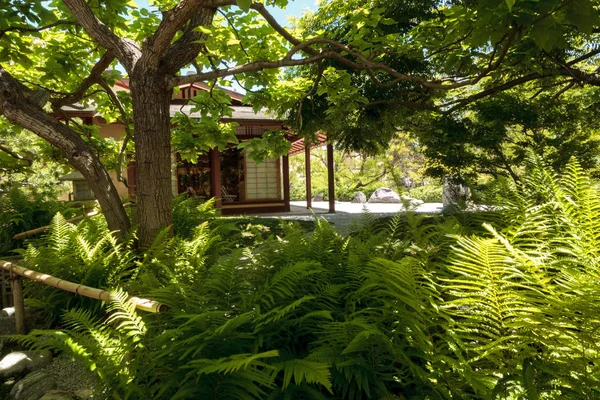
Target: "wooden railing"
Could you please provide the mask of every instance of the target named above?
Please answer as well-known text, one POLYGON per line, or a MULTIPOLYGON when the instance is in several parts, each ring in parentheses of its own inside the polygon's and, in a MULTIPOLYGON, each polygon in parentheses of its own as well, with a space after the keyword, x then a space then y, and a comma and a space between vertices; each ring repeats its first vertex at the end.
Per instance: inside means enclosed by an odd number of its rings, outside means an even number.
MULTIPOLYGON (((11 284, 12 294, 15 311, 15 316, 16 330, 18 334, 25 334, 25 319, 22 277, 39 282, 43 284, 91 298, 108 302, 113 300, 112 294, 108 291, 94 288, 54 277, 50 275, 22 267, 10 261, 0 260, 0 270, 4 271, 8 271, 11 284)), ((146 299, 142 299, 137 297, 130 297, 129 300, 134 303, 137 309, 149 312, 156 313, 163 312, 168 310, 167 306, 158 302, 146 299)))

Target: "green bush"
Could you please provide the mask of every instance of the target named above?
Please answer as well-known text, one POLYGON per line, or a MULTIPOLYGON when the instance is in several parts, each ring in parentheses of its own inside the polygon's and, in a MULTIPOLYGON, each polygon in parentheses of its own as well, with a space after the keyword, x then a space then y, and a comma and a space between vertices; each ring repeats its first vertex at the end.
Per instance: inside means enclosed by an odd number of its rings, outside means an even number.
POLYGON ((442 186, 434 185, 425 185, 408 190, 408 196, 417 199, 421 200, 427 203, 441 203, 443 195, 443 190, 442 186))
POLYGON ((94 320, 83 311, 67 314, 67 330, 59 332, 35 332, 21 340, 33 346, 69 349, 95 367, 107 386, 107 397, 143 399, 406 399, 588 399, 600 397, 600 286, 600 196, 574 161, 560 179, 535 162, 521 187, 507 187, 504 206, 499 212, 438 218, 413 214, 399 215, 382 228, 369 213, 363 216, 363 225, 352 237, 341 237, 326 221, 318 221, 309 236, 296 224, 283 224, 283 234, 262 239, 259 244, 236 249, 218 229, 210 229, 207 221, 196 228, 190 239, 160 237, 138 261, 139 273, 122 281, 141 295, 160 300, 171 308, 166 314, 139 315, 121 299, 113 306, 115 314, 94 320))

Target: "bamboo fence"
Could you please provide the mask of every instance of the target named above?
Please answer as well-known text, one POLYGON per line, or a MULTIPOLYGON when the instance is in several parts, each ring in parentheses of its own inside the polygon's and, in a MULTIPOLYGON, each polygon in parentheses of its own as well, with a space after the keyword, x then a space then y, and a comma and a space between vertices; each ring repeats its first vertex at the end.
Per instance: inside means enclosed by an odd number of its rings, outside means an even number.
MULTIPOLYGON (((50 275, 22 267, 9 261, 0 260, 0 271, 8 271, 12 285, 12 294, 15 310, 15 314, 17 329, 17 333, 25 334, 24 315, 24 303, 21 276, 46 285, 95 299, 109 302, 115 299, 109 291, 94 288, 54 277, 50 275)), ((167 306, 158 302, 131 296, 128 300, 134 303, 137 309, 149 312, 156 313, 163 312, 168 310, 167 306)))

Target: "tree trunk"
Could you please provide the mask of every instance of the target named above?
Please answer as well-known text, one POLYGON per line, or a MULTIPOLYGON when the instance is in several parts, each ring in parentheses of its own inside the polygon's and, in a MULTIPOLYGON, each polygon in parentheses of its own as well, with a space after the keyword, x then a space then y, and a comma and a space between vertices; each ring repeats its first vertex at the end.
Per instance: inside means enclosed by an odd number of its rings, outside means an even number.
POLYGON ((121 237, 130 230, 130 222, 123 206, 119 195, 111 179, 106 170, 87 143, 74 131, 43 111, 41 107, 28 100, 21 89, 16 83, 5 71, 0 68, 0 112, 11 122, 29 130, 57 147, 72 165, 84 176, 101 207, 106 219, 109 229, 116 232, 121 237))
POLYGON ((139 228, 138 235, 140 247, 145 248, 149 247, 160 230, 169 227, 172 223, 171 157, 170 116, 170 102, 172 91, 167 88, 166 77, 143 70, 140 64, 131 76, 130 87, 133 107, 136 174, 136 186, 137 216, 139 228))

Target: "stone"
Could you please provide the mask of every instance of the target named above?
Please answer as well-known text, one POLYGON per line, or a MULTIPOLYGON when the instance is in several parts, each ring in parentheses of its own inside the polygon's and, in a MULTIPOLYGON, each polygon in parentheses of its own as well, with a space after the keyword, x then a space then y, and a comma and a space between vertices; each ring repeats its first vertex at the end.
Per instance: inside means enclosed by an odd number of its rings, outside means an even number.
POLYGON ((411 208, 417 207, 425 203, 423 202, 425 201, 418 199, 413 198, 406 196, 401 196, 401 200, 403 204, 406 204, 411 208))
POLYGON ((41 371, 36 371, 30 373, 14 385, 10 393, 9 398, 13 400, 39 400, 48 392, 56 388, 56 382, 47 374, 41 371))
POLYGON ((9 308, 4 308, 0 313, 0 336, 16 334, 16 329, 14 313, 14 306, 9 308))
POLYGON ((461 209, 465 209, 470 198, 471 194, 470 189, 463 183, 457 179, 450 177, 445 177, 443 184, 443 201, 444 209, 456 208, 461 209))
POLYGON ((368 203, 401 203, 400 195, 389 188, 378 188, 371 196, 368 201, 368 203))
POLYGON ((51 390, 42 396, 39 400, 72 400, 76 399, 72 393, 67 391, 53 390, 51 390))
POLYGON ((4 308, 0 314, 0 318, 3 317, 10 317, 14 316, 15 312, 15 308, 13 307, 6 307, 8 308, 4 308))
POLYGON ((360 191, 355 194, 354 199, 350 202, 355 203, 366 203, 367 201, 366 195, 362 192, 361 193, 360 191))
POLYGON ((38 370, 45 367, 51 363, 52 359, 52 355, 50 351, 18 351, 7 354, 0 362, 0 377, 6 378, 7 377, 38 370))
POLYGON ((314 202, 323 202, 324 200, 324 195, 321 193, 319 193, 314 196, 312 200, 314 202))
POLYGON ((87 399, 92 397, 92 390, 90 389, 82 389, 72 392, 74 393, 76 398, 79 399, 87 399))

